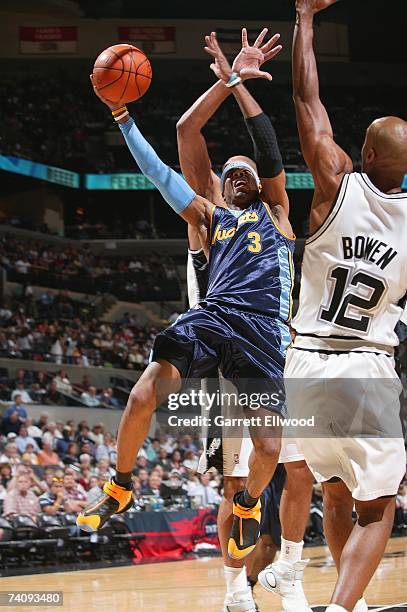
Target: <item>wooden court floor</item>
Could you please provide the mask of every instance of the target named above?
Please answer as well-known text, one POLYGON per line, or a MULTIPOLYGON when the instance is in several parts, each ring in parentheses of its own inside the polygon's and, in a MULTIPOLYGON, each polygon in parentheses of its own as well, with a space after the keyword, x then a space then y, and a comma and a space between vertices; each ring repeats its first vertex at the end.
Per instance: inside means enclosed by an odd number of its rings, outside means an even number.
MULTIPOLYGON (((113 612, 181 612, 194 611, 221 612, 223 599, 222 562, 217 558, 105 569, 1 578, 1 591, 20 590, 62 590, 64 594, 64 607, 7 607, 8 612, 16 612, 20 610, 74 612, 93 610, 113 612)), ((394 538, 388 545, 385 557, 377 571, 367 593, 368 604, 399 604, 407 601, 407 538, 394 538)), ((311 605, 328 603, 335 581, 336 573, 328 550, 324 547, 306 549, 311 561, 305 574, 305 589, 311 605)), ((255 592, 261 612, 281 612, 278 598, 257 586, 255 592)))

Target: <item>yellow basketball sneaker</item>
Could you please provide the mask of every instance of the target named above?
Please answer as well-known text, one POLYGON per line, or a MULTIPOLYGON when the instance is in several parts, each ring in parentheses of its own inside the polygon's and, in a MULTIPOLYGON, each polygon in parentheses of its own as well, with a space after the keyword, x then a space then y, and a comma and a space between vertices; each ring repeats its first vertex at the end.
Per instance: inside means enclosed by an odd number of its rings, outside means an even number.
POLYGON ((240 560, 250 554, 254 548, 260 535, 261 511, 262 506, 261 497, 257 502, 255 506, 251 508, 244 507, 239 504, 236 498, 241 494, 237 493, 234 497, 233 508, 233 521, 231 533, 228 544, 228 553, 231 558, 240 560))
POLYGON ((120 486, 112 480, 109 482, 105 482, 101 495, 96 501, 89 505, 78 515, 76 523, 82 530, 89 532, 95 531, 102 527, 113 514, 120 514, 130 508, 133 503, 133 495, 132 491, 120 486))

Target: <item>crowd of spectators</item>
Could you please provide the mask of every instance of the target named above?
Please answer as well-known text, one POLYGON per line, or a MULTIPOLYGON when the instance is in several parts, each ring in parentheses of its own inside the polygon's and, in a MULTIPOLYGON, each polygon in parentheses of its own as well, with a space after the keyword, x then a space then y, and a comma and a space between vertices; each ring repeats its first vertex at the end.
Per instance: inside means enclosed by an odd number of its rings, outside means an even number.
MULTIPOLYGON (((115 130, 109 114, 95 97, 84 74, 72 74, 59 71, 58 75, 47 74, 47 101, 43 95, 43 76, 31 75, 11 84, 5 77, 0 85, 0 113, 10 118, 0 126, 0 153, 11 154, 79 171, 107 172, 127 170, 135 167, 131 157, 119 147, 111 146, 105 132, 115 130)), ((332 87, 324 87, 323 97, 331 116, 337 139, 355 160, 359 160, 364 131, 372 119, 385 115, 403 115, 402 96, 398 90, 387 87, 381 91, 374 87, 332 87)), ((176 78, 169 82, 154 81, 149 92, 133 109, 143 132, 168 163, 178 165, 175 132, 175 124, 182 114, 204 90, 207 84, 193 82, 186 78, 176 78)), ((301 169, 304 164, 299 147, 290 87, 276 83, 270 88, 254 82, 251 86, 266 112, 272 117, 277 130, 285 164, 289 167, 301 169)), ((250 145, 237 105, 229 99, 220 108, 208 126, 206 133, 210 154, 215 164, 222 164, 231 154, 250 152, 250 145)))
MULTIPOLYGON (((62 369, 53 373, 40 370, 34 372, 19 368, 14 379, 10 379, 4 372, 0 378, 0 400, 10 403, 3 415, 4 419, 0 426, 0 430, 6 435, 11 432, 18 434, 20 425, 19 416, 27 418, 27 407, 31 405, 48 405, 52 406, 75 405, 119 409, 123 408, 124 398, 117 396, 112 386, 107 386, 97 389, 88 375, 84 375, 79 383, 73 385, 66 371, 62 369)), ((126 397, 126 392, 122 392, 122 396, 126 397)))
POLYGON ((46 291, 36 299, 32 292, 32 287, 27 285, 25 295, 0 304, 0 357, 26 359, 84 366, 98 366, 141 370, 146 364, 157 328, 141 326, 134 315, 125 314, 119 321, 107 323, 95 317, 90 302, 74 300, 66 291, 61 291, 56 294, 46 291))
POLYGON ((6 271, 9 280, 25 284, 29 282, 38 285, 54 288, 64 287, 69 290, 83 292, 88 294, 105 293, 114 295, 120 299, 131 301, 177 299, 180 293, 175 264, 169 255, 154 253, 133 257, 107 257, 93 254, 87 246, 59 248, 44 242, 28 240, 20 240, 11 235, 5 235, 0 238, 0 264, 6 271))
MULTIPOLYGON (((10 419, 10 408, 3 415, 0 427, 0 503, 4 517, 19 514, 28 514, 36 521, 39 513, 78 512, 88 503, 95 500, 100 493, 100 486, 113 475, 117 456, 116 438, 114 433, 107 431, 103 423, 98 423, 91 428, 86 420, 78 424, 71 420, 51 422, 46 412, 37 420, 32 419, 24 408, 17 411, 18 428, 14 431, 4 424, 10 419)), ((150 508, 153 499, 162 501, 162 507, 167 507, 182 498, 184 504, 216 505, 220 504, 221 478, 217 473, 198 477, 196 471, 202 443, 188 435, 182 435, 177 439, 167 435, 159 438, 147 439, 138 456, 136 465, 133 471, 133 485, 136 509, 150 508)))

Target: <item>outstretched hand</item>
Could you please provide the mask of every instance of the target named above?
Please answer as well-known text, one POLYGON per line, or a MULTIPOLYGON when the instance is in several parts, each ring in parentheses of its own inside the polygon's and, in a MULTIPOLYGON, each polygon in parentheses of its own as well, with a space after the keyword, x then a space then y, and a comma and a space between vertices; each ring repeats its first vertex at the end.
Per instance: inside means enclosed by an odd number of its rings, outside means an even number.
POLYGON ((237 73, 242 80, 254 78, 263 78, 268 80, 272 80, 272 74, 259 69, 263 64, 276 56, 282 49, 281 45, 275 46, 280 37, 280 34, 275 34, 267 43, 263 44, 264 39, 268 31, 268 28, 263 29, 257 38, 253 46, 248 45, 247 32, 246 28, 242 28, 242 48, 233 63, 232 68, 222 51, 217 40, 216 33, 212 32, 210 36, 205 37, 206 44, 205 51, 209 53, 215 60, 211 65, 211 69, 215 72, 216 76, 226 82, 228 81, 232 72, 237 73))
POLYGON ((304 11, 309 12, 314 14, 319 12, 327 8, 337 2, 339 0, 296 0, 296 7, 297 11, 304 11))
POLYGON ((94 92, 99 99, 105 104, 113 111, 120 108, 126 104, 122 101, 116 102, 109 100, 102 95, 97 88, 94 82, 93 76, 91 73, 90 78, 91 82, 94 92))

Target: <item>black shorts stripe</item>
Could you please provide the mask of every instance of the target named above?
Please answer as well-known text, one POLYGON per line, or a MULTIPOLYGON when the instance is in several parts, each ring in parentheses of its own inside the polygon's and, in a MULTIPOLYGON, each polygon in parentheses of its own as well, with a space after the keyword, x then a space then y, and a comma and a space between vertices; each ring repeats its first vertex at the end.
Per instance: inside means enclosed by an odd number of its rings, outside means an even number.
POLYGON ((388 357, 394 357, 388 353, 365 350, 338 350, 316 349, 311 349, 300 347, 295 347, 294 345, 293 349, 296 350, 314 353, 327 354, 327 355, 336 354, 348 354, 353 353, 365 354, 384 355, 388 357))

